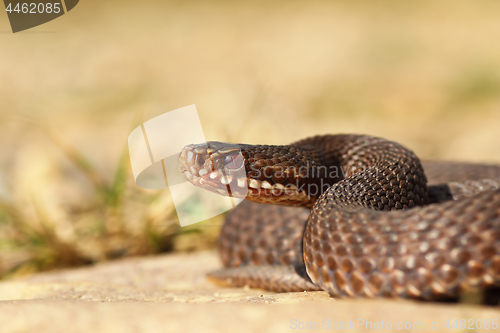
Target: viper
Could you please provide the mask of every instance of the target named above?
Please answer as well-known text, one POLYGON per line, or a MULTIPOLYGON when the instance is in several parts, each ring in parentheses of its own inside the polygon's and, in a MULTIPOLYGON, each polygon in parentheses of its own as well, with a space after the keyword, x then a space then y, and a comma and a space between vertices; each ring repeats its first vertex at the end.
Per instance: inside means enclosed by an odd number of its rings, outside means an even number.
POLYGON ((395 142, 373 136, 340 134, 317 136, 286 145, 255 145, 212 142, 189 145, 183 148, 178 157, 179 169, 190 182, 209 191, 234 196, 242 195, 247 199, 228 214, 220 235, 219 250, 225 269, 210 273, 210 278, 219 284, 238 287, 247 286, 277 291, 325 290, 334 297, 395 297, 433 300, 455 298, 464 292, 489 290, 500 285, 500 166, 444 162, 423 162, 410 150, 395 142))

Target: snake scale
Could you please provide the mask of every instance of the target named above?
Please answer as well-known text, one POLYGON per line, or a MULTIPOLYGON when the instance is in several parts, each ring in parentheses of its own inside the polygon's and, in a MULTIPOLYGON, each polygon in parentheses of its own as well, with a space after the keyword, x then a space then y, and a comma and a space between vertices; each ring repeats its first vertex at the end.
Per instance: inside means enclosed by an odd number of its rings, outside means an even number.
POLYGON ((211 273, 210 278, 220 284, 236 287, 248 286, 276 291, 324 290, 334 297, 395 297, 434 300, 456 298, 463 292, 496 289, 500 283, 500 167, 460 163, 430 162, 422 163, 412 151, 395 142, 366 135, 323 135, 282 146, 237 144, 214 142, 185 146, 178 157, 179 169, 191 183, 214 192, 230 183, 247 191, 246 200, 228 214, 220 236, 219 249, 225 269, 211 273), (237 179, 235 171, 243 171, 245 179, 237 179))

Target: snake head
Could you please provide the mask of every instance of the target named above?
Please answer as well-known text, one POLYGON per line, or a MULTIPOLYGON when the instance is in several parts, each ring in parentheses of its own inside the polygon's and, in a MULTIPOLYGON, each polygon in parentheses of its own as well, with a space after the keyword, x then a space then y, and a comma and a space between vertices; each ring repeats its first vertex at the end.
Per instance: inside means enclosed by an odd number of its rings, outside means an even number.
POLYGON ((213 141, 200 144, 192 144, 184 147, 181 151, 178 158, 178 163, 179 169, 188 181, 197 186, 222 195, 229 195, 241 198, 245 198, 248 191, 246 170, 245 165, 246 161, 241 152, 241 147, 245 145, 229 144, 213 141))
POLYGON ((197 186, 219 194, 244 198, 255 202, 304 206, 310 206, 322 192, 317 191, 311 195, 310 186, 313 177, 316 181, 320 179, 319 173, 316 169, 320 162, 312 149, 307 149, 291 146, 277 146, 236 144, 217 142, 213 141, 201 144, 194 144, 186 146, 182 149, 178 159, 179 169, 187 180, 197 186))

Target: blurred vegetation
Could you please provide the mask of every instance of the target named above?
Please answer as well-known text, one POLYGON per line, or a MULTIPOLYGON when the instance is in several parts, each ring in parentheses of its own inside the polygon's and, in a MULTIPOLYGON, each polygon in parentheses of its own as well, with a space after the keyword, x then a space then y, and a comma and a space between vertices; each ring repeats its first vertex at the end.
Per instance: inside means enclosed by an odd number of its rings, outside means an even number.
POLYGON ((207 140, 280 144, 323 133, 363 133, 386 137, 412 148, 422 158, 500 163, 500 2, 493 0, 394 1, 342 0, 228 2, 224 1, 83 1, 65 16, 31 30, 11 35, 6 14, 0 16, 0 278, 42 270, 92 263, 127 256, 213 248, 222 217, 181 229, 178 224, 169 191, 140 190, 133 182, 126 147, 128 133, 138 123, 179 107, 196 104, 207 140))
MULTIPOLYGON (((33 129, 41 131, 41 135, 51 140, 43 145, 53 145, 71 165, 65 167, 81 174, 79 181, 70 191, 79 198, 69 202, 63 202, 60 197, 65 195, 65 190, 56 184, 56 192, 51 194, 51 186, 41 178, 47 176, 52 172, 65 174, 64 167, 52 159, 45 161, 30 150, 30 162, 39 164, 40 171, 30 166, 31 176, 23 172, 23 177, 32 178, 27 188, 9 184, 13 197, 0 200, 0 277, 6 277, 25 274, 40 270, 86 264, 128 256, 141 255, 178 250, 193 250, 213 247, 216 236, 213 229, 205 230, 197 225, 180 229, 174 207, 165 191, 144 190, 135 185, 131 173, 128 151, 125 147, 117 165, 111 181, 104 180, 88 159, 51 130, 44 129, 35 124, 27 124, 33 129), (18 196, 17 189, 26 190, 25 195, 18 196), (87 194, 80 193, 85 191, 85 181, 88 185, 87 194)), ((73 174, 63 176, 63 181, 68 181, 73 174)))

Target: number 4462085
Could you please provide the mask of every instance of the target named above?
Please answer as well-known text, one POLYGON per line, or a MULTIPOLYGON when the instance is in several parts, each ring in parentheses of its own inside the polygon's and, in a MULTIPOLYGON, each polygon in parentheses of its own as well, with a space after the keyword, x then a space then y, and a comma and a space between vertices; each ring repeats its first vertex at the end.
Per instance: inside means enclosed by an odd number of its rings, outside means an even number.
POLYGON ((456 320, 450 325, 450 320, 448 319, 444 325, 445 328, 449 328, 472 329, 497 329, 498 327, 497 319, 491 319, 493 320, 485 319, 484 320, 478 319, 477 320, 471 319, 461 319, 460 321, 456 320))
POLYGON ((12 5, 10 2, 6 9, 6 11, 10 13, 14 12, 21 13, 56 13, 60 13, 61 11, 60 3, 37 3, 39 4, 33 3, 17 3, 15 7, 12 10, 12 5))

